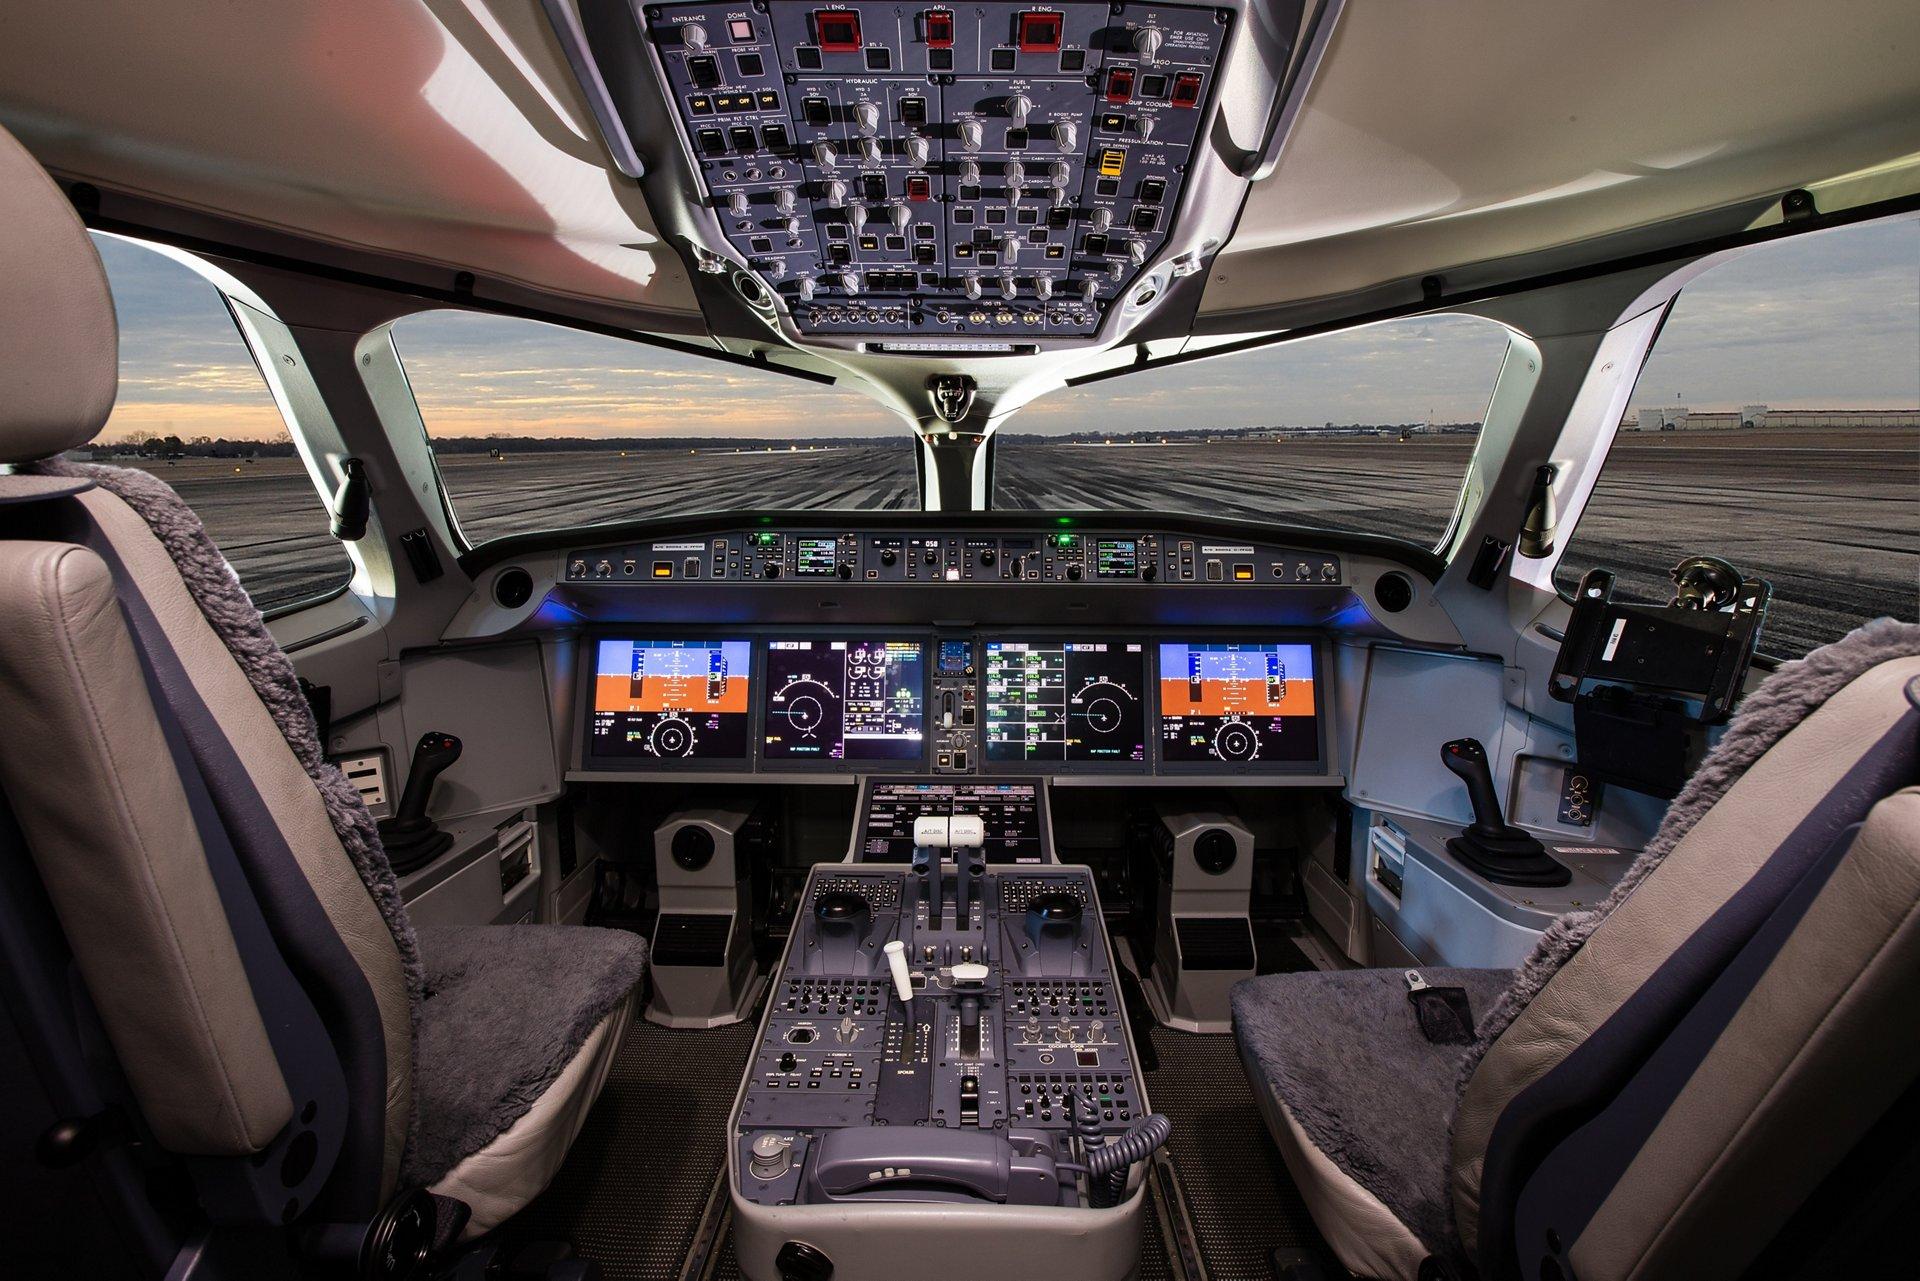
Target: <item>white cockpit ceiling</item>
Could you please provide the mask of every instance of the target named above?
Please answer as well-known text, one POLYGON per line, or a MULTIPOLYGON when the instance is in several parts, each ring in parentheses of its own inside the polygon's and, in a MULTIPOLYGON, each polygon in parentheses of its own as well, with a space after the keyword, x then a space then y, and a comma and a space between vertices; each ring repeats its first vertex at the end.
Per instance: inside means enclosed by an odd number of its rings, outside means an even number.
MULTIPOLYGON (((1251 192, 1236 232, 1212 270, 1201 311, 1215 315, 1359 293, 1378 283, 1529 254, 1713 209, 1735 208, 1920 154, 1920 5, 1910 0, 1832 0, 1818 4, 1651 0, 1540 4, 1537 0, 1351 0, 1277 170, 1251 192)), ((13 5, 0 46, 0 119, 59 175, 322 240, 473 272, 555 296, 647 309, 668 329, 696 323, 699 310, 678 255, 660 241, 636 183, 614 171, 577 84, 536 0, 176 0, 13 5)), ((1897 169, 1876 195, 1912 193, 1916 168, 1897 169)))

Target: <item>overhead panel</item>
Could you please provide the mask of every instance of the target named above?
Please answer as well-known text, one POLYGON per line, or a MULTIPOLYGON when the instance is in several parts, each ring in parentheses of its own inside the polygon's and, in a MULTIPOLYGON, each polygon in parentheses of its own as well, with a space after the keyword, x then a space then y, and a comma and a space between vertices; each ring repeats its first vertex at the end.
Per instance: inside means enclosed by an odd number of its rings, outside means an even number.
POLYGON ((782 298, 800 333, 1065 338, 1091 336, 1159 254, 1177 220, 1194 145, 1209 108, 1232 11, 1199 6, 1110 4, 916 6, 779 2, 750 7, 697 4, 648 6, 644 18, 708 202, 728 242, 782 298))

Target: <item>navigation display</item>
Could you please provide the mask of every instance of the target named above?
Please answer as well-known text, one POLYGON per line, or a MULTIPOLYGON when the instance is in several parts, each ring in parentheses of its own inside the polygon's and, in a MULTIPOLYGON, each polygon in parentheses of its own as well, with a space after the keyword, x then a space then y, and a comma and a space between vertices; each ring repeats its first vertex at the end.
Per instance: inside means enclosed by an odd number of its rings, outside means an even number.
POLYGON ((764 694, 763 758, 771 761, 920 761, 924 758, 925 645, 920 640, 810 639, 769 639, 764 694))
POLYGON ((1122 641, 989 641, 986 646, 986 758, 991 762, 1044 763, 1143 763, 1145 759, 1145 645, 1122 641))
POLYGON ((1161 751, 1164 762, 1213 762, 1265 766, 1312 765, 1321 757, 1313 647, 1308 643, 1247 642, 1166 642, 1159 646, 1161 751))
POLYGON ((744 640, 703 641, 604 639, 598 641, 587 753, 600 758, 636 758, 643 761, 745 760, 749 744, 750 641, 744 640))
POLYGON ((1031 782, 903 782, 881 781, 872 784, 859 842, 858 858, 868 862, 911 862, 915 819, 926 816, 979 815, 984 822, 984 859, 990 863, 1043 862, 1041 803, 1038 785, 1031 782))

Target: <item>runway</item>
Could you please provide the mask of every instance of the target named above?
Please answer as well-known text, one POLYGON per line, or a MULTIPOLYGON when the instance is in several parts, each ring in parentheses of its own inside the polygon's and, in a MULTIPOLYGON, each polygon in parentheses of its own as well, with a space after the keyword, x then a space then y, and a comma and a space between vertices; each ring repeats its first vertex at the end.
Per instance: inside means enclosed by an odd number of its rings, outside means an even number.
MULTIPOLYGON (((1776 593, 1763 648, 1792 657, 1882 613, 1914 620, 1920 597, 1920 431, 1678 434, 1621 437, 1563 563, 1564 583, 1595 564, 1612 568, 1639 599, 1666 599, 1666 569, 1686 555, 1711 552, 1770 579, 1776 593)), ((1013 438, 1002 443, 996 466, 999 505, 1013 508, 1189 511, 1399 536, 1431 547, 1448 525, 1472 447, 1466 439, 1229 442, 1140 447, 1045 445, 1013 438)), ((914 503, 912 452, 904 442, 807 451, 669 453, 657 451, 442 456, 440 464, 455 513, 469 542, 535 529, 613 522, 671 512, 796 508, 899 509, 914 503)), ((247 464, 193 460, 150 465, 194 506, 254 594, 269 607, 333 586, 345 572, 346 558, 326 534, 318 497, 295 459, 247 464)))

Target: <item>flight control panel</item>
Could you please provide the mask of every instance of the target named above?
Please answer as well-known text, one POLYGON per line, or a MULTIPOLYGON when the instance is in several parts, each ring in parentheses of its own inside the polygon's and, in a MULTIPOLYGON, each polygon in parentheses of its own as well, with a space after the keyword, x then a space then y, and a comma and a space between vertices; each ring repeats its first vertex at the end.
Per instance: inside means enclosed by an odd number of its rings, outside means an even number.
POLYGON ((643 25, 720 233, 783 303, 800 333, 1039 338, 1092 336, 1119 300, 1135 291, 1169 239, 1210 106, 1234 11, 1200 5, 1085 2, 897 5, 866 0, 773 0, 750 5, 666 4, 645 6, 643 25))

